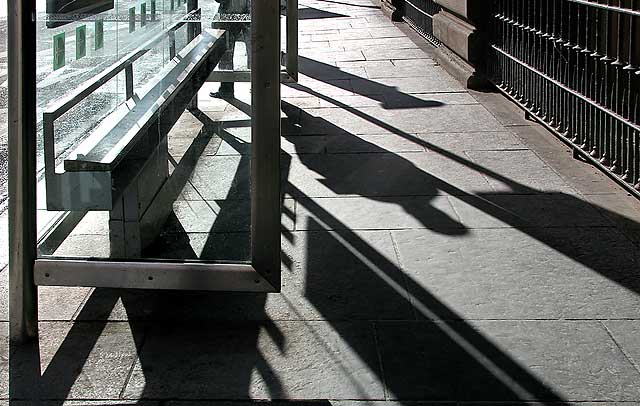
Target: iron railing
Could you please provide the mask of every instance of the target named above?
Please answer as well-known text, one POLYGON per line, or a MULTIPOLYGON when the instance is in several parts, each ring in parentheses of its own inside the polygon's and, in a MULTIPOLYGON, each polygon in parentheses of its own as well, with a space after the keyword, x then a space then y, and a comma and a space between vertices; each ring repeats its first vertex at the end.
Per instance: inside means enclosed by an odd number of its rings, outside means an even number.
POLYGON ((434 0, 405 0, 403 3, 403 20, 429 41, 436 46, 440 44, 440 41, 433 35, 433 16, 439 12, 441 8, 434 0))
POLYGON ((640 189, 640 134, 639 117, 640 75, 640 0, 494 0, 494 28, 492 44, 493 55, 489 58, 488 75, 495 85, 573 147, 574 154, 590 160, 637 194, 640 189))

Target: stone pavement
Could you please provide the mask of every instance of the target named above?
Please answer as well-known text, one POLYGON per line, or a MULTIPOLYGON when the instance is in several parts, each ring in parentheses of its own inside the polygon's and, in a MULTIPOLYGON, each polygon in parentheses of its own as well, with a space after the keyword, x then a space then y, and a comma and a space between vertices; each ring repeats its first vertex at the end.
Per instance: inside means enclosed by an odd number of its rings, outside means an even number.
MULTIPOLYGON (((18 399, 76 400, 69 404, 208 404, 214 401, 293 400, 308 404, 411 404, 417 401, 516 403, 640 402, 640 279, 637 265, 640 239, 640 204, 592 167, 571 159, 568 149, 497 94, 466 91, 432 60, 430 47, 408 31, 391 23, 369 0, 303 0, 300 21, 301 78, 298 84, 283 87, 283 188, 285 192, 282 240, 282 294, 146 292, 80 288, 40 288, 40 343, 14 351, 9 363, 6 338, 0 350, 0 399, 9 397, 9 369, 13 396, 18 399)), ((7 270, 0 272, 0 331, 7 336, 7 270)), ((237 110, 208 108, 203 98, 201 109, 218 119, 242 119, 237 110)), ((222 143, 221 149, 239 160, 247 150, 222 143)), ((4 249, 0 261, 7 263, 4 249)), ((6 248, 6 233, 0 242, 6 248)))

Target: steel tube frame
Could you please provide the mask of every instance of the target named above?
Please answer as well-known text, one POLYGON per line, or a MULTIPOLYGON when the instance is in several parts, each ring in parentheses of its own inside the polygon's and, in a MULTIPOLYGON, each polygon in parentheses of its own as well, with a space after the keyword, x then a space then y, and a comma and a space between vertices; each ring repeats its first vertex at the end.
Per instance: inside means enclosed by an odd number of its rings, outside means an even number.
POLYGON ((33 266, 36 255, 36 101, 36 5, 35 0, 8 0, 8 109, 9 199, 9 277, 10 289, 9 293, 10 339, 14 342, 23 342, 37 336, 37 288, 34 282, 33 266))
POLYGON ((251 192, 251 207, 252 264, 271 284, 278 292, 280 288, 280 158, 280 91, 280 3, 275 1, 251 1, 252 28, 251 32, 252 46, 252 115, 251 119, 252 135, 251 173, 253 182, 251 192))
POLYGON ((174 262, 122 261, 115 262, 76 260, 50 260, 42 259, 36 261, 35 281, 37 285, 46 286, 88 286, 106 288, 167 289, 180 290, 204 290, 208 286, 215 286, 216 290, 231 291, 244 291, 261 292, 273 290, 269 283, 257 273, 251 265, 245 264, 211 264, 196 262, 174 262))
POLYGON ((9 202, 10 264, 10 335, 12 341, 21 342, 37 336, 37 284, 64 286, 100 286, 132 288, 230 290, 276 292, 280 290, 280 13, 279 2, 252 1, 253 28, 252 91, 252 202, 251 225, 252 264, 165 261, 121 262, 65 259, 37 259, 36 199, 36 0, 10 0, 8 9, 9 81, 9 202))
POLYGON ((287 0, 287 12, 286 19, 287 23, 286 30, 287 35, 286 40, 286 71, 291 79, 297 82, 298 80, 299 65, 298 58, 298 21, 299 15, 298 0, 287 0))

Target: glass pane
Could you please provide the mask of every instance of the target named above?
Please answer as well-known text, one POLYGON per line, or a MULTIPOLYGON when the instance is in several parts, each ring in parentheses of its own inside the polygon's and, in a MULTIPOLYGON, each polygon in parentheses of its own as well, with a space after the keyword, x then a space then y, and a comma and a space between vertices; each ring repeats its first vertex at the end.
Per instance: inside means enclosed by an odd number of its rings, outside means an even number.
POLYGON ((156 259, 246 262, 250 260, 250 154, 251 132, 250 109, 250 41, 249 0, 226 2, 182 0, 111 0, 49 3, 39 0, 38 6, 38 186, 39 256, 49 258, 156 259))

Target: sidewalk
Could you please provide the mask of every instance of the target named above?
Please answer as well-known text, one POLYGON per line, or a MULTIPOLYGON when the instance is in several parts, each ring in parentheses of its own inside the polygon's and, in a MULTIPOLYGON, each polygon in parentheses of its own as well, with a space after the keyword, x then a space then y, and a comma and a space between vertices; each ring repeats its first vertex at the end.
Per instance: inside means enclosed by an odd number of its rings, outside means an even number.
MULTIPOLYGON (((568 149, 498 94, 467 91, 436 64, 425 41, 390 21, 368 0, 303 0, 300 13, 300 82, 283 87, 283 177, 282 294, 192 293, 75 288, 40 288, 40 345, 16 350, 8 364, 7 270, 0 271, 0 332, 5 339, 0 350, 0 400, 9 398, 8 375, 11 368, 13 395, 21 399, 77 400, 76 404, 106 404, 183 405, 254 399, 310 401, 319 405, 352 405, 379 401, 394 405, 420 401, 471 402, 640 402, 640 276, 638 269, 640 234, 640 204, 597 170, 571 158, 568 149)), ((6 263, 6 217, 1 218, 0 263, 6 263)))

